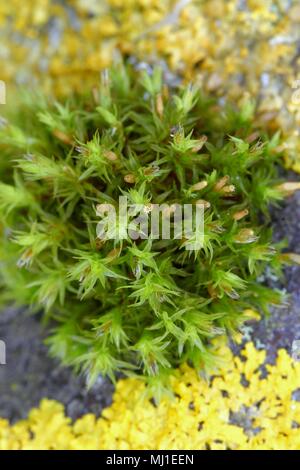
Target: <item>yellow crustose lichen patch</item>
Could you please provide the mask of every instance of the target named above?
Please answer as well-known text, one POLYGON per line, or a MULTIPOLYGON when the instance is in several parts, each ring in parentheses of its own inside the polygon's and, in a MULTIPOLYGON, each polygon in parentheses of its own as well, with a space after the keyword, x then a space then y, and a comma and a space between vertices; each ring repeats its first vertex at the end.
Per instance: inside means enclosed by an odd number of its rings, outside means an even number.
POLYGON ((196 372, 187 366, 182 367, 172 379, 173 399, 163 398, 156 407, 145 395, 145 385, 137 379, 126 379, 118 382, 113 404, 102 412, 102 416, 98 419, 92 414, 85 415, 74 423, 64 413, 63 405, 47 399, 42 401, 39 408, 31 411, 27 420, 18 423, 12 426, 5 420, 0 420, 0 449, 211 449, 300 449, 300 402, 296 400, 296 393, 300 385, 300 363, 293 360, 285 350, 279 350, 276 365, 266 365, 262 372, 266 352, 256 350, 252 343, 247 343, 241 357, 234 357, 226 346, 221 347, 221 354, 224 359, 222 369, 210 381, 199 378, 196 372))
POLYGON ((237 102, 247 94, 259 101, 259 117, 262 125, 275 129, 280 128, 286 135, 286 153, 288 165, 300 172, 299 150, 300 96, 300 6, 298 0, 139 0, 104 0, 100 2, 93 0, 71 0, 59 3, 53 0, 11 0, 11 2, 0 1, 0 38, 1 80, 28 83, 39 81, 46 90, 52 89, 61 94, 96 82, 100 70, 108 66, 118 54, 132 55, 141 60, 153 61, 164 60, 171 69, 188 80, 197 80, 205 89, 237 102))

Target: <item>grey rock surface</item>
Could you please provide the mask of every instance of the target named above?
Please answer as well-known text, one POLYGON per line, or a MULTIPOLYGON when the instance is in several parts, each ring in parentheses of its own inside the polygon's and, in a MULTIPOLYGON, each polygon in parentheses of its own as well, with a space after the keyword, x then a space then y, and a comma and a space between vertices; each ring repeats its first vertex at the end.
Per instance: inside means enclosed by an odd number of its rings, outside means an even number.
POLYGON ((61 367, 56 360, 49 358, 46 347, 43 341, 46 335, 46 331, 37 317, 29 315, 26 311, 10 309, 0 314, 0 338, 6 343, 6 365, 0 365, 0 416, 13 422, 25 418, 32 407, 38 406, 41 399, 45 397, 57 400, 65 404, 67 413, 73 420, 90 411, 98 416, 103 408, 111 403, 113 389, 113 385, 107 380, 100 377, 94 386, 88 391, 83 377, 76 377, 69 368, 61 367))
MULTIPOLYGON (((286 290, 289 297, 287 307, 273 309, 272 314, 268 317, 264 317, 259 323, 255 322, 245 326, 243 330, 244 334, 246 340, 252 340, 257 348, 267 350, 267 360, 273 362, 276 357, 276 353, 278 349, 285 348, 291 355, 293 342, 300 339, 300 266, 286 267, 284 279, 278 280, 272 278, 266 275, 266 282, 272 287, 286 290)), ((272 222, 274 233, 274 241, 278 242, 283 239, 286 239, 288 244, 286 251, 300 254, 300 191, 285 201, 281 207, 272 211, 272 222)), ((286 177, 291 180, 299 180, 299 176, 290 172, 286 177)))

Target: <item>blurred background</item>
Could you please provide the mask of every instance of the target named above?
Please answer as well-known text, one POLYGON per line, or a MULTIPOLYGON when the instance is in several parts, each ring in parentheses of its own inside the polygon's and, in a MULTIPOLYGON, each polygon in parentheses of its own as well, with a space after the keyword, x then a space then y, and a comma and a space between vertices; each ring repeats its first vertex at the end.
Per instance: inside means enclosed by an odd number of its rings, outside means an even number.
POLYGON ((0 1, 0 54, 1 66, 0 79, 5 81, 11 93, 12 84, 31 87, 41 86, 45 91, 57 94, 67 94, 73 90, 81 90, 97 82, 100 71, 121 56, 135 62, 160 63, 178 79, 197 81, 200 86, 224 100, 241 100, 247 95, 253 96, 257 102, 259 120, 273 129, 281 128, 286 136, 286 155, 288 165, 300 171, 299 155, 300 93, 300 5, 298 0, 192 0, 29 0, 25 2, 21 0, 0 1))

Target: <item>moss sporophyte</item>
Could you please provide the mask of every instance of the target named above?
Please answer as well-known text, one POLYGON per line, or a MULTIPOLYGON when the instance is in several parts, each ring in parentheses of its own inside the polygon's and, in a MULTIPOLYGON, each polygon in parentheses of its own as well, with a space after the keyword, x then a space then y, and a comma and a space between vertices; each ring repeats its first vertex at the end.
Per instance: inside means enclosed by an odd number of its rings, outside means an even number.
POLYGON ((279 133, 269 137, 254 120, 254 103, 246 101, 241 108, 220 107, 217 101, 203 95, 197 86, 167 87, 160 70, 137 72, 120 64, 104 74, 100 84, 89 93, 78 94, 54 103, 42 95, 34 96, 26 95, 14 109, 5 108, 6 115, 0 131, 1 161, 0 206, 2 223, 0 257, 1 301, 28 305, 34 311, 43 308, 45 317, 56 324, 48 340, 51 354, 85 372, 91 384, 100 373, 114 378, 116 371, 131 375, 138 374, 160 388, 176 366, 187 361, 198 369, 209 369, 216 364, 212 339, 220 334, 233 335, 247 317, 247 311, 267 313, 271 304, 280 305, 284 300, 284 294, 257 282, 267 267, 279 277, 282 264, 297 261, 297 254, 281 253, 283 244, 273 244, 268 208, 299 188, 299 183, 287 183, 278 178, 277 167, 281 162, 282 144, 279 133), (200 208, 204 230, 185 233, 176 229, 176 208, 200 208), (145 226, 136 217, 153 215, 158 206, 158 220, 167 219, 172 236, 143 236, 145 226), (126 218, 120 217, 119 197, 126 198, 129 209, 126 218), (114 208, 114 223, 110 224, 103 207, 114 208), (97 231, 97 226, 102 223, 109 231, 97 231), (192 245, 200 231, 200 244, 192 245), (112 227, 119 236, 108 236, 112 227))

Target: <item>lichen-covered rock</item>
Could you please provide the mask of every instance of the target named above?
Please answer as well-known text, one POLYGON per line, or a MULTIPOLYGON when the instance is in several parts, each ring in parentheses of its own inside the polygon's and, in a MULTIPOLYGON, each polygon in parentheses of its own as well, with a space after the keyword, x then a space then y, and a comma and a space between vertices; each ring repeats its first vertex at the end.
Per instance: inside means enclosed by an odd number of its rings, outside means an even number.
POLYGON ((265 365, 267 372, 262 379, 261 369, 265 359, 265 352, 256 350, 252 343, 248 343, 242 353, 244 358, 233 357, 226 347, 218 346, 222 364, 217 375, 208 381, 201 378, 190 367, 183 365, 172 378, 172 391, 176 396, 162 398, 159 403, 154 404, 147 396, 144 384, 137 379, 125 379, 118 382, 112 406, 105 409, 98 420, 93 414, 88 414, 72 423, 70 418, 65 415, 63 406, 57 402, 45 399, 41 402, 40 407, 31 411, 27 419, 12 426, 5 420, 0 420, 0 449, 32 449, 36 450, 59 449, 120 449, 132 450, 159 449, 236 450, 268 450, 300 450, 300 405, 293 393, 299 386, 300 362, 296 362, 283 350, 279 350, 275 366, 265 365))

